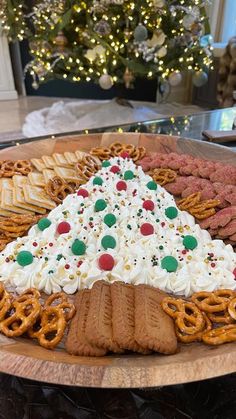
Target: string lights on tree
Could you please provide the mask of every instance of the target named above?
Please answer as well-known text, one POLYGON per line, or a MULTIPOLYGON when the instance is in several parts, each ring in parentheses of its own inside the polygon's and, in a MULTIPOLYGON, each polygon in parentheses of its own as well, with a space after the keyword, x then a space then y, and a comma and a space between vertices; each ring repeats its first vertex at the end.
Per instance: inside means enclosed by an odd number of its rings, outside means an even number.
POLYGON ((199 86, 206 82, 209 69, 212 65, 212 39, 205 8, 209 0, 87 0, 80 1, 66 0, 54 0, 34 1, 31 10, 27 5, 28 1, 6 0, 0 0, 0 19, 3 29, 7 34, 10 40, 20 40, 28 38, 32 60, 26 67, 25 71, 29 71, 33 79, 33 85, 36 89, 39 84, 56 77, 74 82, 87 81, 94 81, 99 83, 102 88, 109 89, 116 83, 124 83, 127 88, 131 87, 136 77, 158 78, 164 82, 168 81, 173 87, 181 82, 183 72, 187 70, 193 72, 193 81, 195 85, 199 86))

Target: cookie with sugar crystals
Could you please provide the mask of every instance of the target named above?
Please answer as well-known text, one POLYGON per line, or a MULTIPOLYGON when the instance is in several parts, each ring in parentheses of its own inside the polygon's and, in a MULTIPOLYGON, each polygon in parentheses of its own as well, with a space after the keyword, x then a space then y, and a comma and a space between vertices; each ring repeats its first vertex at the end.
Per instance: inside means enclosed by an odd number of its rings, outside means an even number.
POLYGON ((174 322, 163 310, 160 303, 168 295, 157 289, 147 285, 137 285, 135 289, 135 339, 138 343, 140 345, 147 349, 166 354, 172 354, 176 352, 177 348, 177 338, 175 333, 174 322))
POLYGON ((93 286, 91 290, 90 304, 85 334, 88 340, 91 344, 112 352, 117 353, 122 353, 123 351, 115 341, 113 337, 112 318, 112 307, 111 292, 109 283, 105 281, 101 280, 96 282, 93 286))
POLYGON ((94 345, 90 344, 85 335, 85 329, 88 315, 90 300, 90 295, 91 291, 86 289, 78 292, 75 298, 76 313, 70 324, 69 330, 66 341, 65 345, 67 352, 73 355, 86 356, 103 356, 106 354, 106 350, 98 347, 94 345))
POLYGON ((144 348, 136 342, 134 337, 135 329, 135 310, 134 291, 135 287, 130 284, 126 284, 120 281, 117 281, 111 284, 112 312, 113 337, 120 347, 123 349, 132 350, 130 351, 146 354, 151 353, 144 348))

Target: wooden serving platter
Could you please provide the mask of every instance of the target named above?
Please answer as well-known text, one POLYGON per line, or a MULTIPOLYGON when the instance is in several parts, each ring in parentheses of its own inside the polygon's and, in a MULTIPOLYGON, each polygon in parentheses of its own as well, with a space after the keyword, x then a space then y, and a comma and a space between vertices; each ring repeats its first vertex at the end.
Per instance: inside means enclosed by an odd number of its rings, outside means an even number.
MULTIPOLYGON (((52 351, 44 349, 34 342, 25 338, 9 339, 0 334, 0 371, 26 378, 52 383, 87 387, 118 388, 153 387, 183 383, 205 379, 236 372, 236 344, 227 344, 216 347, 211 347, 198 343, 187 345, 182 345, 178 353, 171 356, 158 355, 158 354, 146 356, 136 355, 112 355, 99 358, 87 357, 77 357, 69 355, 62 348, 52 351)), ((0 151, 0 159, 26 159, 68 151, 80 150, 87 151, 92 147, 109 144, 114 141, 138 144, 144 146, 150 151, 173 152, 184 153, 213 160, 236 165, 236 153, 225 147, 198 141, 175 137, 135 133, 129 134, 111 133, 62 137, 55 139, 48 139, 29 143, 0 151)))

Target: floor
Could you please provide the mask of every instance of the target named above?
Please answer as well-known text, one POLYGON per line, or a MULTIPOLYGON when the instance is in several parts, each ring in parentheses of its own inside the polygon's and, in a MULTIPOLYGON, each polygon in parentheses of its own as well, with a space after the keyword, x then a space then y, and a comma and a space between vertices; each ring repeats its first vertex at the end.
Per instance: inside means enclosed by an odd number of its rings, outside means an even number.
MULTIPOLYGON (((26 117, 28 113, 46 107, 51 106, 55 102, 60 100, 61 98, 33 96, 33 97, 27 96, 29 97, 21 97, 16 100, 0 101, 0 142, 4 142, 6 140, 13 140, 22 137, 22 126, 26 117)), ((168 103, 164 104, 158 104, 158 112, 163 115, 181 115, 181 113, 187 114, 195 113, 203 110, 202 109, 192 105, 183 106, 175 106, 175 104, 168 103)), ((71 101, 72 99, 63 98, 63 101, 71 101)))

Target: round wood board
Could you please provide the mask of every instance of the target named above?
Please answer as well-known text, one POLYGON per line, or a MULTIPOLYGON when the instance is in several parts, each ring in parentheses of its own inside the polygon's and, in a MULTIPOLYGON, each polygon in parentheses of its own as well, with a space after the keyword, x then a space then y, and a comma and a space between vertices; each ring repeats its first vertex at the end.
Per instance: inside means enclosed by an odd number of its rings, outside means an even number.
MULTIPOLYGON (((54 351, 46 350, 33 341, 25 339, 8 339, 0 334, 0 371, 26 378, 52 383, 87 387, 118 388, 153 387, 177 384, 206 379, 231 373, 236 372, 236 344, 228 344, 217 347, 209 347, 199 343, 188 345, 181 345, 177 354, 170 356, 158 355, 158 354, 146 356, 136 355, 124 355, 120 356, 112 355, 99 358, 87 357, 77 357, 69 355, 62 348, 54 351)), ((135 133, 129 134, 106 133, 100 134, 62 137, 55 139, 48 139, 29 143, 0 151, 0 159, 21 159, 45 156, 56 152, 73 151, 77 149, 87 151, 92 147, 117 141, 138 144, 144 146, 150 151, 187 153, 196 156, 232 164, 236 166, 236 153, 225 147, 198 141, 175 137, 135 133)))

